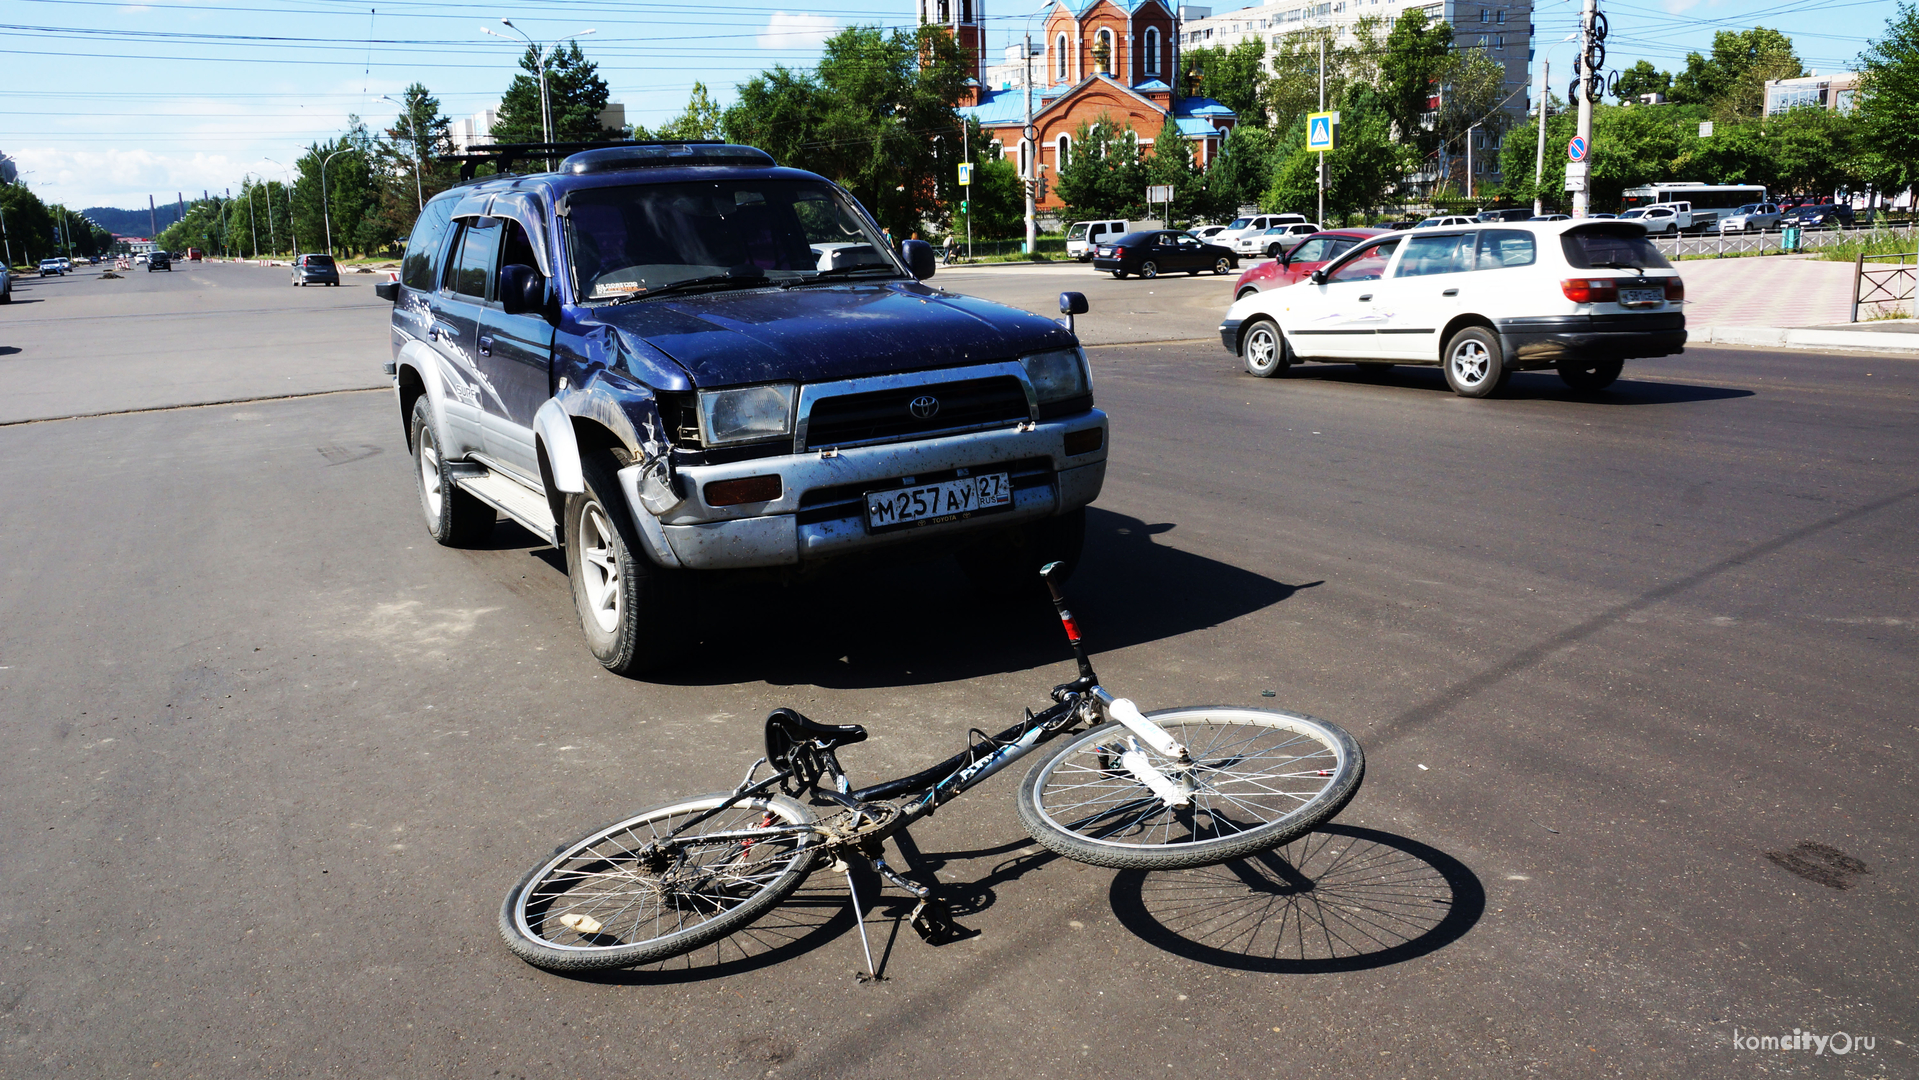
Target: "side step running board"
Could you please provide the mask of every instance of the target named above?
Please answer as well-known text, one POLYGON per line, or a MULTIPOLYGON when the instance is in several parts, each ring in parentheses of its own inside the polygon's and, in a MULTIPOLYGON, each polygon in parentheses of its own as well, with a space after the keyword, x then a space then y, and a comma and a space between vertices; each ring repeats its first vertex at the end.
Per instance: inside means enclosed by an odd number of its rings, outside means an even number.
POLYGON ((555 522, 544 496, 514 479, 489 470, 480 473, 477 466, 467 466, 477 471, 463 475, 456 474, 455 479, 459 486, 486 504, 503 513, 549 544, 557 544, 555 522))

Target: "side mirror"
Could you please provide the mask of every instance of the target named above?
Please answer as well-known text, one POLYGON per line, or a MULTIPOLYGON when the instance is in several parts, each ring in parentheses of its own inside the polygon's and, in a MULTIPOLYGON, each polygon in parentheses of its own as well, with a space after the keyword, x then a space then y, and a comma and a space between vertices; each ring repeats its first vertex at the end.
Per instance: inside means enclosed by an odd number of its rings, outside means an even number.
POLYGON ((1089 309, 1088 303, 1083 293, 1069 291, 1059 294, 1059 310, 1065 317, 1061 322, 1070 333, 1076 333, 1073 316, 1086 313, 1089 309))
POLYGON ((376 283, 376 295, 382 300, 391 303, 397 302, 401 285, 398 281, 389 280, 376 283))
POLYGON ((1324 284, 1327 279, 1326 273, 1324 269, 1315 269, 1311 275, 1311 281, 1315 284, 1324 284))
POLYGON ((499 275, 499 298, 506 314, 513 315, 540 313, 544 307, 545 279, 535 268, 522 264, 511 264, 502 268, 499 275))
POLYGON ((924 280, 935 275, 937 260, 936 253, 931 244, 924 241, 908 239, 902 243, 901 250, 910 271, 916 279, 924 280))
POLYGON ((1279 264, 1282 269, 1289 268, 1294 249, 1284 249, 1279 256, 1279 264))

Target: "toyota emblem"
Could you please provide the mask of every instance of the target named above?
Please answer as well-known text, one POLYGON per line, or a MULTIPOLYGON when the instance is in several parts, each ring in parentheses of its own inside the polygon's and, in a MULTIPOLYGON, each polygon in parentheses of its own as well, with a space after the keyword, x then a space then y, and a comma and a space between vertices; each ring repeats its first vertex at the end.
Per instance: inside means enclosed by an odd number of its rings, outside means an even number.
POLYGON ((930 395, 923 395, 912 400, 909 406, 909 410, 914 417, 923 420, 931 419, 938 413, 940 406, 938 399, 930 395))

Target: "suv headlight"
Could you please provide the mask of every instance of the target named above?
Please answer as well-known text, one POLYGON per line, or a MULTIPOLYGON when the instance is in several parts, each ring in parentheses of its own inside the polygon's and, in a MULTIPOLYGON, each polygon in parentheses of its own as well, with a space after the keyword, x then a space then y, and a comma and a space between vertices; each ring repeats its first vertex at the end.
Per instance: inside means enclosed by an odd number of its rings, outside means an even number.
POLYGON ((702 441, 710 447, 772 438, 792 433, 794 389, 793 385, 766 385, 737 389, 702 392, 699 396, 699 419, 702 441))
POLYGON ((1021 358, 1020 362, 1036 392, 1039 403, 1045 404, 1090 394, 1090 383, 1083 350, 1076 348, 1045 352, 1021 358))

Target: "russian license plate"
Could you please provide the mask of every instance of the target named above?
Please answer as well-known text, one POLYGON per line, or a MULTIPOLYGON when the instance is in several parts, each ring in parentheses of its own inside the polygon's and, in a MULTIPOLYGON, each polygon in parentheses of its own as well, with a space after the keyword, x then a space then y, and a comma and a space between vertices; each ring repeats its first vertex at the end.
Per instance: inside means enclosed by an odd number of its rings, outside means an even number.
POLYGON ((977 512, 1011 506, 1012 492, 1008 473, 1002 472, 889 490, 866 492, 869 531, 878 531, 903 525, 955 519, 977 512))
POLYGON ((1650 289, 1620 289, 1620 304, 1630 306, 1655 306, 1663 303, 1665 298, 1664 288, 1654 288, 1650 289))

